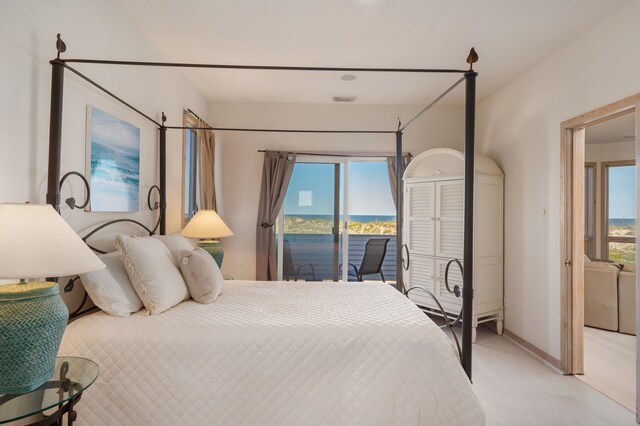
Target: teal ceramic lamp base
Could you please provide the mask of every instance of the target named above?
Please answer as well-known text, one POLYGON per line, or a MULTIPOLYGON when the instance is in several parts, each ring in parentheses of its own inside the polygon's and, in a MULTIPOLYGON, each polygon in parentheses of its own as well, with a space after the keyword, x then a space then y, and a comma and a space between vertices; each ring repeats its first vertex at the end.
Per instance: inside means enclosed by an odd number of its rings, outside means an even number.
POLYGON ((17 284, 0 286, 0 352, 0 394, 16 394, 29 392, 39 387, 52 377, 57 354, 68 319, 68 310, 60 297, 57 283, 47 282, 34 282, 26 284, 17 284))
POLYGON ((203 240, 198 242, 198 246, 208 252, 213 258, 216 262, 219 268, 221 266, 223 261, 224 255, 220 242, 216 240, 203 240))

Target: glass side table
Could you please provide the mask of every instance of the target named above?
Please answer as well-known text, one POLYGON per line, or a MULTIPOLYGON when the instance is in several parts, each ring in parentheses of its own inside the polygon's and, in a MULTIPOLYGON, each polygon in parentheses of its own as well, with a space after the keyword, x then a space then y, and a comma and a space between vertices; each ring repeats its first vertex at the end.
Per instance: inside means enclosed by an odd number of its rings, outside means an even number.
POLYGON ((37 426, 62 425, 63 415, 67 414, 68 425, 72 425, 78 415, 74 410, 74 406, 81 398, 82 392, 90 386, 98 377, 99 369, 96 363, 88 359, 76 357, 57 357, 53 378, 36 389, 26 394, 0 394, 0 424, 15 421, 56 408, 54 412, 47 415, 42 419, 31 424, 37 426))

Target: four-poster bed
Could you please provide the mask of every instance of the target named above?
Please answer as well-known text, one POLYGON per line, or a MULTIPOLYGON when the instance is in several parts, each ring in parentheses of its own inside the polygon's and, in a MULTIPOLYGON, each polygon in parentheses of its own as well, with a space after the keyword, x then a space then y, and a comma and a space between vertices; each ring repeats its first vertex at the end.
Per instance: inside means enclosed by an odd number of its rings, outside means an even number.
POLYGON ((232 132, 324 133, 339 134, 385 134, 394 135, 396 152, 397 218, 397 235, 398 241, 396 254, 397 270, 397 289, 402 292, 406 290, 402 277, 403 260, 402 255, 402 178, 404 170, 403 156, 403 132, 418 118, 464 81, 466 86, 465 103, 465 129, 464 242, 462 308, 463 328, 460 361, 470 380, 472 371, 472 343, 471 322, 463 319, 471 317, 473 290, 473 263, 464 261, 472 258, 473 249, 474 155, 475 99, 477 74, 472 68, 479 58, 473 48, 470 52, 467 61, 469 69, 374 68, 340 67, 263 66, 245 65, 124 61, 89 59, 64 59, 59 56, 67 49, 58 34, 57 57, 50 62, 52 69, 48 178, 46 201, 60 212, 60 171, 62 143, 62 117, 64 71, 68 70, 158 127, 159 135, 159 202, 157 206, 159 213, 158 226, 160 234, 166 234, 166 160, 166 136, 168 130, 201 129, 192 127, 166 125, 167 119, 163 111, 160 121, 155 120, 74 68, 71 64, 95 64, 115 66, 129 66, 257 70, 317 72, 429 73, 462 74, 461 78, 404 125, 399 122, 396 130, 338 130, 316 129, 287 129, 208 127, 202 129, 232 132))

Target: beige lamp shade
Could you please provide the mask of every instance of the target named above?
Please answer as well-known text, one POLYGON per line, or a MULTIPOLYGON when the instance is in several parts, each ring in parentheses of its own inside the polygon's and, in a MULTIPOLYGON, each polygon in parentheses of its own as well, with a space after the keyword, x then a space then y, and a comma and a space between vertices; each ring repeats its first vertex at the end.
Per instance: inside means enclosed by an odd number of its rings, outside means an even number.
POLYGON ((233 233, 214 210, 199 210, 182 231, 182 235, 189 238, 220 238, 234 235, 233 233))
POLYGON ((61 277, 99 270, 105 267, 101 260, 94 254, 76 233, 50 205, 18 204, 0 204, 0 279, 61 277))

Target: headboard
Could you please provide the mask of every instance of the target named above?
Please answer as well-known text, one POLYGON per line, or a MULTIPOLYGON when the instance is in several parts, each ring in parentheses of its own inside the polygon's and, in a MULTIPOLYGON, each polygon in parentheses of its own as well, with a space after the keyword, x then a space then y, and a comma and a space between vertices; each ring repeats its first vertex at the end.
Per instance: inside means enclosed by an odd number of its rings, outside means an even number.
MULTIPOLYGON (((145 234, 150 236, 155 234, 161 222, 162 216, 160 209, 162 195, 160 189, 157 185, 153 185, 149 190, 147 196, 147 206, 151 212, 159 211, 158 218, 152 228, 151 228, 136 220, 128 218, 120 218, 105 222, 98 225, 81 238, 90 249, 99 254, 105 254, 107 252, 92 245, 89 240, 97 234, 102 231, 117 224, 127 223, 133 225, 141 230, 145 234), (152 197, 155 190, 158 194, 158 200, 152 203, 152 197)), ((89 301, 89 297, 84 287, 81 287, 83 292, 82 298, 80 304, 74 309, 69 308, 69 322, 85 314, 100 309, 95 306, 87 306, 89 301)), ((69 198, 65 201, 72 209, 77 208, 83 208, 88 204, 90 196, 88 181, 78 172, 69 172, 60 181, 61 186, 66 177, 70 175, 77 175, 81 177, 86 185, 87 197, 84 203, 80 206, 76 205, 74 198, 69 198)), ((65 294, 69 294, 74 290, 76 281, 80 280, 80 276, 75 276, 69 279, 63 290, 65 294)))

